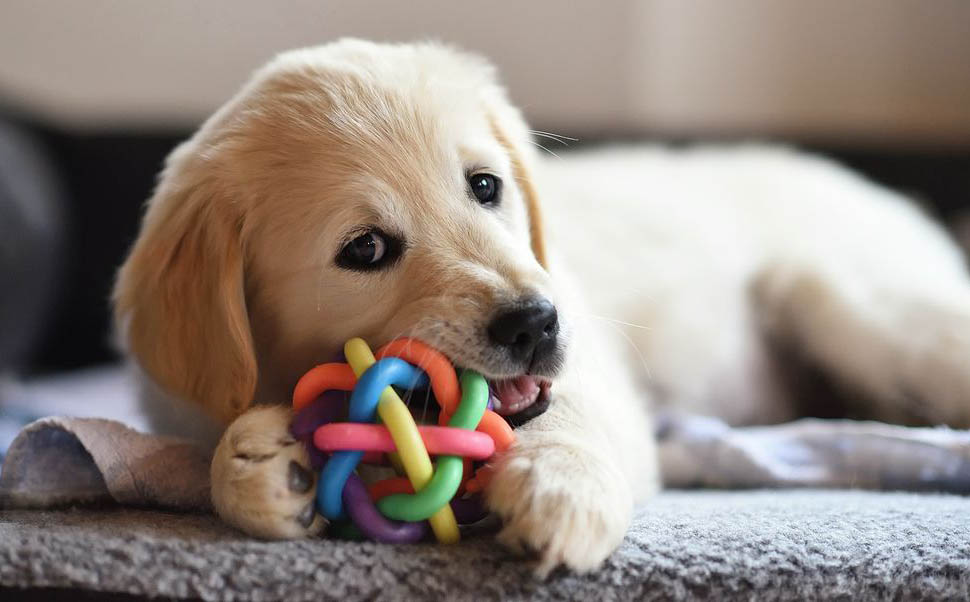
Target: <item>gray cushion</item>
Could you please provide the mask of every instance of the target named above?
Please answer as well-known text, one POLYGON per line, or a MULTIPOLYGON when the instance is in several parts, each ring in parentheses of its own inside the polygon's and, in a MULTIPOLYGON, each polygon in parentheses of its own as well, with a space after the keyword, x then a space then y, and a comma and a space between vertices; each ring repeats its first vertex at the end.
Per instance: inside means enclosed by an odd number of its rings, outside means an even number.
POLYGON ((532 577, 525 562, 511 558, 488 537, 477 537, 451 548, 436 545, 398 546, 328 541, 264 542, 249 539, 206 515, 181 515, 125 509, 45 512, 11 511, 0 513, 0 586, 77 588, 144 595, 213 599, 296 600, 413 599, 619 599, 658 600, 691 598, 730 599, 968 599, 970 589, 970 499, 959 496, 848 491, 797 491, 667 492, 641 509, 625 542, 600 571, 581 576, 558 570, 544 583, 532 577))

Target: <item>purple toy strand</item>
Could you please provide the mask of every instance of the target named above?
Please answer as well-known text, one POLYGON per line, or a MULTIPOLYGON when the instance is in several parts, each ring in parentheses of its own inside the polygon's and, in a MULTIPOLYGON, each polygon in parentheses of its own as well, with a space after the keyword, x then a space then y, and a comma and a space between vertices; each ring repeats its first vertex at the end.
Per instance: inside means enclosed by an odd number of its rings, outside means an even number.
POLYGON ((488 513, 483 507, 479 498, 475 497, 465 498, 453 499, 450 504, 455 515, 457 522, 461 525, 471 524, 480 521, 486 517, 488 513))
POLYGON ((321 425, 345 419, 349 400, 346 392, 333 390, 325 392, 295 415, 291 423, 290 430, 291 434, 303 443, 308 452, 311 466, 315 472, 319 472, 326 462, 328 455, 315 447, 312 442, 314 431, 321 425))
POLYGON ((346 393, 341 391, 326 391, 316 399, 296 414, 291 422, 290 431, 294 437, 299 438, 306 436, 312 437, 315 430, 321 425, 346 419, 348 403, 348 397, 346 393))
POLYGON ((351 474, 347 479, 342 494, 344 506, 354 523, 369 538, 380 543, 409 543, 418 541, 426 535, 428 528, 426 522, 399 522, 390 520, 381 515, 371 500, 366 487, 361 479, 356 475, 351 474))

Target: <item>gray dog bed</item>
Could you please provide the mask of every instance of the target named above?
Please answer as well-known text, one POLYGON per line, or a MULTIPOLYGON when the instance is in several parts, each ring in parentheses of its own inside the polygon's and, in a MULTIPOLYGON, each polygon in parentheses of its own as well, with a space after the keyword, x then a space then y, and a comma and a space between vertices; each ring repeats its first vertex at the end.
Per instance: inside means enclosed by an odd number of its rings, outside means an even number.
MULTIPOLYGON (((131 507, 198 507, 206 489, 208 459, 158 451, 183 449, 102 421, 51 418, 6 457, 3 474, 13 498, 63 504, 71 500, 117 501, 129 507, 97 510, 0 510, 0 600, 69 591, 61 598, 71 600, 88 593, 178 598, 277 600, 438 599, 784 599, 970 599, 970 497, 925 493, 885 493, 826 489, 667 491, 640 509, 626 541, 599 571, 581 577, 559 570, 546 581, 535 580, 526 561, 512 558, 488 536, 472 537, 454 548, 434 545, 394 546, 321 540, 272 543, 251 539, 223 525, 213 515, 136 510, 131 507), (36 489, 33 476, 70 490, 67 498, 52 496, 50 488, 36 489), (197 488, 157 487, 167 472, 197 488), (81 496, 71 482, 90 485, 81 496), (182 491, 176 503, 164 496, 182 491)), ((686 486, 730 487, 807 486, 970 490, 970 433, 945 429, 905 429, 869 423, 803 421, 772 428, 732 429, 711 419, 689 418, 664 424, 661 448, 666 482, 686 486)), ((60 414, 73 407, 103 415, 109 411, 137 426, 137 415, 118 414, 132 398, 118 370, 54 382, 0 387, 0 419, 6 410, 11 432, 19 427, 16 408, 60 414)))
POLYGON ((511 558, 488 537, 476 537, 454 547, 431 545, 395 546, 322 540, 269 543, 245 538, 208 515, 174 514, 126 509, 45 511, 8 511, 0 513, 0 588, 60 588, 172 598, 274 600, 443 599, 614 599, 659 600, 695 598, 761 600, 838 599, 937 600, 970 598, 970 498, 946 495, 807 490, 761 492, 667 492, 640 510, 627 538, 602 569, 583 577, 559 570, 542 582, 532 577, 527 562, 511 558))

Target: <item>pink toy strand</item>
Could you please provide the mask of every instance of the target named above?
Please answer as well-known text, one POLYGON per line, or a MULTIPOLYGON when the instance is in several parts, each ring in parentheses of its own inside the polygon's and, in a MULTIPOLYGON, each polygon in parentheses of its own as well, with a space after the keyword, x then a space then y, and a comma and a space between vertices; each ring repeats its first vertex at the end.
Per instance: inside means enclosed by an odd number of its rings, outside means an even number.
MULTIPOLYGON (((352 423, 330 423, 320 427, 315 431, 313 439, 315 445, 319 450, 327 452, 343 450, 351 450, 386 453, 395 451, 395 444, 387 428, 381 425, 352 423)), ((418 426, 418 431, 430 455, 451 455, 462 456, 477 460, 487 459, 495 452, 494 440, 486 433, 455 428, 436 426, 418 426)))

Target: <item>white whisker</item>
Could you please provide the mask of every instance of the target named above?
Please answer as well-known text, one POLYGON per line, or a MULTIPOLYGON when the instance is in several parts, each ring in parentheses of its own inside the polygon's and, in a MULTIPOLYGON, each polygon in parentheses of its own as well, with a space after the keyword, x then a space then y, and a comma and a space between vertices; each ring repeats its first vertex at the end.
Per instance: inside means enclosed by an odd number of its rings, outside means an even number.
POLYGON ((637 324, 616 319, 589 313, 585 313, 573 312, 577 315, 581 315, 606 321, 625 326, 646 330, 653 330, 649 326, 637 324))
POLYGON ((561 160, 561 157, 554 152, 544 146, 536 141, 530 140, 529 142, 532 144, 545 151, 554 157, 561 160))
POLYGON ((648 382, 653 380, 652 373, 644 355, 634 341, 620 326, 621 325, 650 330, 650 327, 625 322, 591 314, 580 312, 569 312, 567 313, 582 318, 595 318, 603 320, 608 326, 624 338, 625 340, 634 350, 647 377, 648 382))
POLYGON ((566 136, 550 132, 538 130, 529 130, 530 134, 554 140, 568 147, 568 141, 574 142, 578 142, 580 139, 566 136))
POLYGON ((653 381, 652 373, 645 358, 645 357, 639 348, 630 336, 617 326, 608 322, 607 325, 611 327, 625 339, 635 351, 639 359, 648 381, 653 381))

